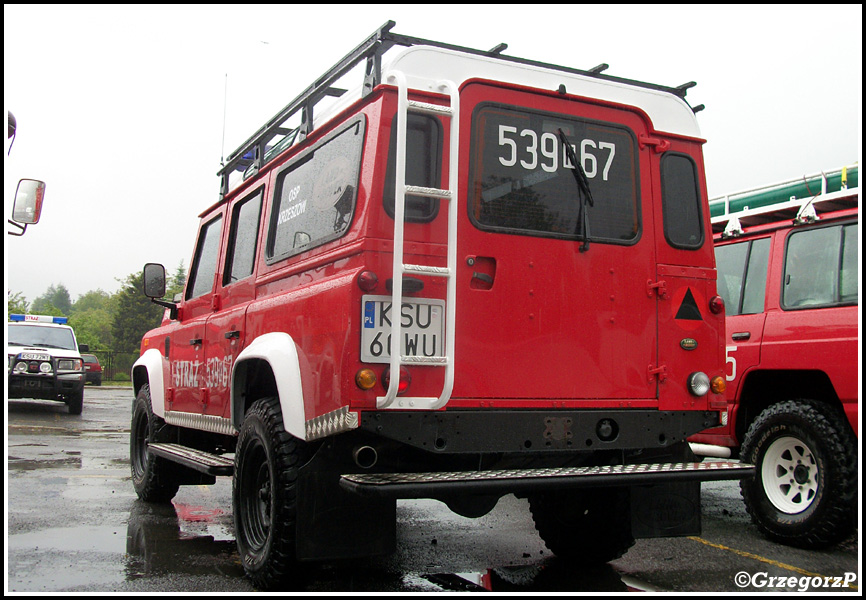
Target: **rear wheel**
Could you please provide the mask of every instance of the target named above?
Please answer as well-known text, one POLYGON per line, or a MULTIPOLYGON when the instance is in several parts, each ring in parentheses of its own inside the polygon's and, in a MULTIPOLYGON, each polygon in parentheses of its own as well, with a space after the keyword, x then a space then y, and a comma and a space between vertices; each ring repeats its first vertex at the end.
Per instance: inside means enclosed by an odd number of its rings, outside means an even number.
POLYGON ((301 442, 285 431, 278 400, 274 397, 256 401, 246 415, 238 437, 235 458, 235 473, 233 481, 233 512, 239 554, 246 573, 258 589, 267 590, 279 588, 298 576, 295 548, 297 509, 297 480, 300 463, 301 442))
POLYGON ((147 450, 148 443, 156 441, 156 437, 166 426, 162 419, 153 414, 149 389, 149 385, 143 385, 137 395, 133 407, 130 437, 130 459, 132 479, 135 490, 141 500, 157 503, 167 503, 176 495, 179 485, 176 475, 178 466, 171 462, 151 454, 147 450))
POLYGON ((629 495, 628 490, 615 488, 603 488, 586 491, 573 491, 541 494, 529 497, 530 507, 537 531, 549 549, 560 558, 581 563, 605 563, 620 557, 635 543, 631 530, 629 495))
POLYGON ((747 430, 741 449, 741 460, 756 465, 755 479, 741 481, 741 493, 752 520, 762 533, 775 541, 804 548, 821 548, 843 540, 853 532, 853 512, 856 506, 857 468, 857 454, 854 436, 844 418, 818 402, 806 400, 780 402, 763 411, 747 430))

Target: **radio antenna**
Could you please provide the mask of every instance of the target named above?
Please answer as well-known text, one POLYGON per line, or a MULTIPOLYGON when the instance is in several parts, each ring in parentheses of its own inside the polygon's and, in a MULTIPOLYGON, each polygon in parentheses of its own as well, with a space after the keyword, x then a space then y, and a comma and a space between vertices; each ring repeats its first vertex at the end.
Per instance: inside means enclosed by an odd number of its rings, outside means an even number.
POLYGON ((221 150, 221 156, 220 163, 221 167, 225 166, 224 159, 224 143, 225 135, 226 117, 227 95, 227 81, 228 75, 226 72, 225 76, 224 93, 224 111, 223 122, 221 150))

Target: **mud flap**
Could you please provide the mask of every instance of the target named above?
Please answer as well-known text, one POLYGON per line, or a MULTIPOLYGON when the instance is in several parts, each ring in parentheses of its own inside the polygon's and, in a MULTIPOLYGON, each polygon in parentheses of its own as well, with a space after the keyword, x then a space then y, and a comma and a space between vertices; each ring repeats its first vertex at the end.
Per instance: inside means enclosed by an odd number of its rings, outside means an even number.
POLYGON ((701 518, 700 481, 695 481, 631 487, 631 505, 632 533, 635 538, 650 538, 701 535, 701 518))
POLYGON ((298 560, 344 559, 387 554, 396 551, 396 499, 364 498, 340 488, 338 472, 306 472, 302 471, 298 486, 298 506, 296 551, 298 560))

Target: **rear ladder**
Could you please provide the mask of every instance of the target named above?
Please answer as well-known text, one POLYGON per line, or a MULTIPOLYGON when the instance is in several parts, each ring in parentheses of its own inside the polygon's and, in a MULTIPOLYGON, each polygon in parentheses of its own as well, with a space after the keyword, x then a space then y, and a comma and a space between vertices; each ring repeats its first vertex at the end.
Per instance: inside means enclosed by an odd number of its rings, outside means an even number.
POLYGON ((397 308, 394 314, 399 314, 403 299, 403 275, 410 274, 443 277, 446 281, 445 339, 443 355, 430 357, 412 357, 402 355, 402 327, 400 318, 393 318, 391 324, 390 384, 386 395, 377 398, 377 408, 390 408, 432 410, 445 406, 451 397, 454 379, 454 337, 456 317, 456 283, 458 198, 459 92, 455 83, 450 81, 437 82, 436 89, 445 91, 450 96, 450 106, 445 106, 409 100, 406 78, 402 72, 394 70, 386 74, 385 81, 395 83, 398 91, 396 172, 393 263, 392 306, 397 308), (450 135, 448 180, 449 190, 406 185, 405 180, 407 123, 409 111, 445 116, 450 119, 450 135), (404 238, 405 200, 407 194, 449 201, 446 251, 447 267, 438 267, 404 263, 404 238), (422 365, 445 367, 444 387, 438 397, 397 397, 401 365, 422 365))

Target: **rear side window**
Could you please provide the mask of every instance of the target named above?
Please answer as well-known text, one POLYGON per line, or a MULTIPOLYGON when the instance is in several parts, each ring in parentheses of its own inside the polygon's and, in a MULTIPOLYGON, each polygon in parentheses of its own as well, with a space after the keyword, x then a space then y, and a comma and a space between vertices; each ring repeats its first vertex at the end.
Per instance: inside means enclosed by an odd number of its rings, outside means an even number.
POLYGON ((478 228, 508 233, 582 240, 577 183, 572 172, 574 167, 568 159, 557 131, 562 130, 587 176, 595 206, 587 206, 589 240, 632 244, 639 236, 639 177, 634 135, 624 127, 572 117, 493 105, 481 105, 473 116, 469 198, 470 218, 478 228))
POLYGON ((190 277, 187 287, 186 300, 196 298, 212 291, 217 265, 222 226, 222 215, 206 224, 202 229, 190 273, 190 277))
POLYGON ((756 240, 743 242, 716 247, 715 251, 718 275, 717 286, 718 292, 724 300, 727 315, 754 314, 760 313, 764 311, 770 242, 769 237, 756 240))
MULTIPOLYGON (((441 188, 442 138, 442 128, 439 120, 428 115, 410 114, 407 123, 407 145, 405 181, 406 185, 434 188, 441 188)), ((383 197, 384 207, 389 217, 394 218, 395 212, 396 154, 397 123, 395 118, 392 123, 386 177, 383 197)), ((404 214, 406 222, 428 222, 435 218, 438 211, 439 199, 407 195, 404 214)))
POLYGON ((702 247, 704 238, 700 196, 697 175, 697 168, 691 157, 682 154, 666 153, 661 160, 662 203, 665 239, 673 247, 683 249, 697 249, 702 247))
POLYGON ((270 264, 341 237, 348 229, 353 217, 358 191, 358 183, 366 120, 362 117, 334 133, 297 157, 278 175, 270 218, 267 242, 266 260, 270 264))
POLYGON ((857 247, 858 225, 854 224, 815 228, 793 232, 787 239, 782 297, 782 308, 790 309, 858 303, 858 270, 857 247))
POLYGON ((223 277, 224 286, 243 279, 252 275, 259 229, 259 221, 262 199, 262 192, 260 191, 254 195, 236 204, 232 211, 232 219, 225 270, 223 277))

